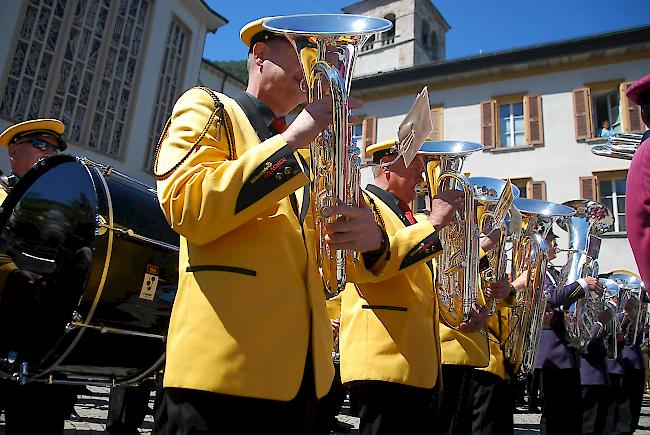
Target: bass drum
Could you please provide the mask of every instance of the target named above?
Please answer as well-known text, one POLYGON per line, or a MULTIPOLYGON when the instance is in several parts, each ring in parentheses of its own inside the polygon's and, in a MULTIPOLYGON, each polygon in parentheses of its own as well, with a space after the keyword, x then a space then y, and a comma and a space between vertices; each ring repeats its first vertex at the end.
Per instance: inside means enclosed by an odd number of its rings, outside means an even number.
POLYGON ((109 385, 134 383, 163 366, 166 336, 178 278, 178 235, 171 230, 162 213, 154 190, 112 169, 82 158, 59 155, 41 161, 20 180, 3 203, 0 215, 0 293, 0 375, 21 382, 75 383, 109 385))

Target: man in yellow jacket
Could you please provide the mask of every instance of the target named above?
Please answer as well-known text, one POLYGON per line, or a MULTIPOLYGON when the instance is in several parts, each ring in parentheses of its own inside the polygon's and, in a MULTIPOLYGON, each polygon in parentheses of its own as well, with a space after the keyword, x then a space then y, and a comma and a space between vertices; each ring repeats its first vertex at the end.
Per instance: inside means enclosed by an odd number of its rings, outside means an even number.
MULTIPOLYGON (((307 100, 301 88, 303 73, 292 45, 283 37, 264 30, 262 18, 243 27, 240 38, 249 47, 247 92, 234 99, 202 87, 192 88, 178 99, 162 138, 155 166, 160 204, 172 228, 181 235, 179 259, 179 287, 170 322, 163 396, 155 424, 158 435, 198 430, 207 433, 235 433, 242 430, 241 421, 252 433, 272 433, 281 429, 288 434, 309 430, 317 399, 329 391, 332 378, 332 332, 325 306, 322 281, 315 263, 314 229, 309 218, 308 164, 296 151, 307 146, 331 121, 331 101, 325 98, 307 106, 285 130, 282 117, 307 100)), ((369 208, 334 206, 330 212, 346 217, 329 226, 328 241, 332 249, 349 249, 364 253, 378 251, 374 257, 380 264, 388 245, 369 208)), ((364 268, 366 255, 355 267, 364 268)))
MULTIPOLYGON (((432 270, 426 262, 442 249, 437 232, 448 223, 453 213, 462 203, 462 192, 447 191, 444 198, 434 198, 430 218, 416 221, 408 205, 415 197, 415 187, 421 183, 424 167, 419 156, 407 167, 400 156, 390 167, 375 169, 374 185, 368 185, 365 194, 373 208, 380 217, 391 240, 391 262, 396 268, 387 268, 379 278, 348 284, 341 298, 340 345, 341 377, 343 382, 350 387, 352 396, 360 406, 360 433, 427 433, 433 429, 433 400, 438 379, 440 358, 436 296, 433 289, 432 270), (415 249, 409 251, 392 249, 398 244, 397 239, 412 240, 415 249)), ((367 150, 375 163, 386 163, 396 160, 395 140, 370 145, 367 150)))

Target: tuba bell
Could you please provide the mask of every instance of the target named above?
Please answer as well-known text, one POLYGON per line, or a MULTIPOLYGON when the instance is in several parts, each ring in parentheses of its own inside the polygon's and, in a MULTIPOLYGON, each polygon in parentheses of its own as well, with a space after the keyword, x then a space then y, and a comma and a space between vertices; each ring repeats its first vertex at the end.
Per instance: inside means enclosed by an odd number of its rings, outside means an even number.
POLYGON ((544 289, 544 280, 546 275, 548 246, 545 237, 557 217, 569 216, 575 212, 569 207, 541 200, 522 198, 515 198, 514 203, 521 216, 522 221, 521 232, 513 234, 513 247, 511 271, 513 279, 526 272, 526 286, 517 292, 515 304, 511 308, 511 317, 508 336, 503 345, 504 356, 513 372, 522 378, 533 369, 539 343, 546 304, 544 289))
POLYGON ((392 27, 392 23, 386 19, 344 14, 316 14, 312 15, 296 15, 273 18, 262 24, 267 30, 284 35, 294 47, 303 68, 306 84, 307 102, 311 103, 323 98, 328 91, 332 94, 333 123, 313 141, 310 147, 313 177, 311 185, 312 201, 312 214, 318 242, 316 257, 327 297, 335 297, 346 285, 346 260, 358 261, 358 253, 345 251, 331 252, 325 241, 325 225, 338 217, 323 217, 323 208, 339 205, 357 206, 359 202, 360 164, 359 149, 352 140, 352 127, 349 122, 350 111, 348 103, 354 62, 362 46, 371 35, 388 30, 392 27))
POLYGON ((626 345, 633 346, 636 344, 638 335, 644 322, 645 307, 643 303, 643 292, 645 292, 645 287, 639 277, 628 271, 618 270, 613 272, 609 275, 609 279, 614 281, 620 288, 619 305, 620 307, 619 312, 623 317, 622 323, 624 327, 623 329, 626 345), (625 311, 625 306, 630 299, 636 299, 637 303, 635 308, 630 315, 625 311))
MULTIPOLYGON (((558 250, 567 252, 567 262, 562 269, 559 282, 561 286, 573 283, 580 278, 598 275, 598 256, 600 248, 600 236, 613 228, 614 219, 610 211, 602 204, 595 201, 585 200, 574 200, 563 203, 577 211, 574 215, 568 218, 562 218, 558 220, 558 226, 569 233, 569 248, 558 250)), ((570 344, 583 351, 590 338, 593 324, 597 321, 597 313, 606 308, 605 303, 602 297, 593 292, 588 292, 585 297, 575 302, 566 312, 567 338, 570 344)))
POLYGON ((425 142, 421 147, 418 154, 422 157, 424 163, 429 195, 430 199, 438 193, 446 190, 459 188, 465 193, 464 209, 456 211, 450 223, 441 230, 439 235, 443 250, 437 261, 438 298, 441 318, 449 327, 457 329, 462 323, 468 320, 473 307, 478 297, 477 279, 478 275, 479 234, 475 206, 474 193, 470 182, 461 172, 465 158, 471 154, 484 148, 481 144, 457 141, 442 141, 438 142, 425 142))
POLYGON ((632 160, 633 157, 641 142, 642 136, 641 134, 627 133, 618 133, 609 138, 606 144, 600 145, 596 145, 591 148, 592 153, 596 155, 627 160, 632 160))

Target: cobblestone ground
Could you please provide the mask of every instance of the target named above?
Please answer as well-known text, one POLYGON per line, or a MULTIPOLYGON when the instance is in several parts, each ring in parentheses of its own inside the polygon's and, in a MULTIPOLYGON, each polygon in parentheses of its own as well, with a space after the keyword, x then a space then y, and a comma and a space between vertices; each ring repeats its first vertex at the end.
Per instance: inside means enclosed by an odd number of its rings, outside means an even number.
MULTIPOLYGON (((108 388, 89 386, 84 394, 79 395, 75 410, 75 415, 65 423, 65 435, 97 435, 104 434, 105 422, 108 406, 108 388)), ((540 414, 515 413, 515 435, 538 434, 540 414)), ((340 427, 336 434, 348 433, 353 434, 357 433, 358 423, 358 418, 347 415, 345 407, 342 414, 338 416, 340 427)), ((646 395, 644 399, 640 423, 641 428, 634 433, 650 435, 650 396, 646 395)), ((153 423, 152 415, 148 415, 139 433, 144 434, 151 434, 153 423)), ((4 435, 4 414, 0 418, 0 435, 4 435)))

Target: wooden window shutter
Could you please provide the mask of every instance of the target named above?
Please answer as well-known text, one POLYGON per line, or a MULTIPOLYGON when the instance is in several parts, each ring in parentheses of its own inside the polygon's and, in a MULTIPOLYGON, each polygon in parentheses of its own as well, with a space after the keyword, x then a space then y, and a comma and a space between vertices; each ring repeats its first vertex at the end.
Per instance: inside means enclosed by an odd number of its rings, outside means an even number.
POLYGON ((524 101, 526 124, 526 141, 528 145, 535 145, 542 144, 544 139, 543 134, 542 105, 542 100, 541 96, 527 96, 524 97, 524 101))
POLYGON ((597 177, 593 176, 588 176, 579 178, 580 186, 580 198, 588 200, 598 201, 598 194, 597 177))
POLYGON ((573 95, 574 115, 576 140, 580 140, 589 139, 594 137, 591 115, 591 105, 590 88, 581 88, 573 90, 573 95))
POLYGON ((366 157, 366 151, 367 147, 376 143, 376 131, 377 121, 376 117, 366 117, 362 122, 362 128, 363 146, 361 152, 361 157, 364 158, 366 157))
POLYGON ((439 141, 443 140, 443 107, 430 107, 430 114, 433 128, 429 136, 431 140, 435 141, 439 141))
POLYGON ((622 82, 619 88, 620 92, 620 108, 623 115, 623 126, 624 132, 631 133, 643 133, 645 130, 644 124, 642 120, 640 106, 627 99, 625 93, 629 87, 634 83, 632 82, 622 82))
POLYGON ((496 101, 492 100, 490 101, 480 102, 481 118, 481 140, 486 149, 491 149, 496 147, 496 127, 495 123, 496 119, 496 101))
POLYGON ((527 197, 533 199, 546 200, 547 197, 546 192, 546 183, 543 181, 529 181, 527 184, 527 197))

